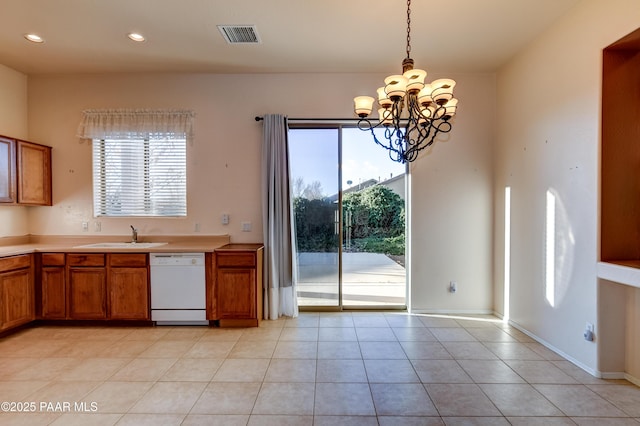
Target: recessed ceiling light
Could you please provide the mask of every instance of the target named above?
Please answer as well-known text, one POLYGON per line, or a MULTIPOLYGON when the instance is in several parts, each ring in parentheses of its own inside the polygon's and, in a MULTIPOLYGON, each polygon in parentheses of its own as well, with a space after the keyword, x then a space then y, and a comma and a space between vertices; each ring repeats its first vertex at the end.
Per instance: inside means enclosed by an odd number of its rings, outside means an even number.
POLYGON ((36 34, 25 34, 24 37, 29 41, 36 43, 43 43, 44 41, 44 39, 38 35, 36 34))
POLYGON ((145 37, 142 35, 138 33, 130 33, 126 36, 133 41, 139 42, 143 42, 145 41, 145 37))

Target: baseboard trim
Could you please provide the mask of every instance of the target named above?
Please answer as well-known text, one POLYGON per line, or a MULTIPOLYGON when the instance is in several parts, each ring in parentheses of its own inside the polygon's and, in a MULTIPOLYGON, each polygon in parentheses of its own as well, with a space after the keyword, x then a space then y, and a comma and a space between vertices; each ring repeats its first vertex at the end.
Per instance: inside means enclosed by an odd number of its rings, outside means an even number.
POLYGON ((640 379, 627 373, 624 373, 624 378, 628 381, 639 387, 640 387, 640 379))
POLYGON ((411 309, 409 312, 412 314, 420 314, 443 315, 494 315, 494 312, 491 310, 451 310, 429 309, 421 309, 411 309))
POLYGON ((572 363, 596 378, 604 378, 603 373, 597 370, 592 368, 585 364, 562 351, 551 344, 523 327, 517 323, 509 319, 508 324, 512 326, 534 340, 572 363))

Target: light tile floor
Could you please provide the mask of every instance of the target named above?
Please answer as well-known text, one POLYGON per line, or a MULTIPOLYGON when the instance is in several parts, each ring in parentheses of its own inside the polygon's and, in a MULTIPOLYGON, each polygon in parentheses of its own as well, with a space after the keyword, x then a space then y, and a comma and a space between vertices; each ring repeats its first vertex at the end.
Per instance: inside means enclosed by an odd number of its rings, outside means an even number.
POLYGON ((299 318, 264 322, 260 328, 226 329, 199 327, 111 328, 93 327, 37 327, 0 339, 0 400, 2 408, 29 412, 0 412, 0 424, 5 425, 450 425, 640 425, 640 389, 625 381, 601 380, 593 377, 515 329, 491 317, 452 317, 390 313, 355 312, 351 313, 302 313, 299 318))

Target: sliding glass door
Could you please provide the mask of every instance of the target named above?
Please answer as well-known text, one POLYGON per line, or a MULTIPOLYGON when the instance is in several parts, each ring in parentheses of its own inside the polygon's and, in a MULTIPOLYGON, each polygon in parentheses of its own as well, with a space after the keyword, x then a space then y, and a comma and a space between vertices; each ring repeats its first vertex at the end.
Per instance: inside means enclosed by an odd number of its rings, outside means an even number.
POLYGON ((340 188, 339 183, 339 128, 323 128, 321 129, 291 129, 289 133, 290 158, 296 242, 298 281, 298 306, 340 306, 340 238, 338 193, 340 188))
POLYGON ((373 143, 370 135, 355 128, 336 125, 331 127, 291 127, 289 134, 290 157, 296 230, 298 282, 298 302, 300 307, 366 308, 377 307, 404 307, 406 303, 406 278, 404 257, 405 229, 405 166, 391 161, 386 151, 373 143))

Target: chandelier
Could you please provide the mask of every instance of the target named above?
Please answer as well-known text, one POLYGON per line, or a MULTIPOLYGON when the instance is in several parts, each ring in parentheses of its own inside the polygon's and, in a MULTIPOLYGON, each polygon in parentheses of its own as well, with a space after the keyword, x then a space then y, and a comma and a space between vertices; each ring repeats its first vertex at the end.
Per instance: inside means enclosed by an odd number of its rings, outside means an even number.
POLYGON ((374 98, 369 96, 359 96, 354 98, 355 112, 359 117, 358 128, 364 131, 370 131, 375 142, 388 150, 391 159, 401 163, 416 161, 419 152, 433 144, 438 133, 448 133, 452 127, 450 120, 456 113, 458 100, 453 97, 454 79, 438 79, 428 84, 424 83, 427 71, 413 68, 414 62, 410 57, 411 47, 411 16, 411 0, 407 0, 407 19, 406 58, 402 61, 403 75, 390 75, 384 80, 385 86, 377 89, 379 107, 378 112, 378 121, 375 125, 367 118, 373 109, 374 98), (373 129, 384 127, 384 140, 380 141, 373 129))

